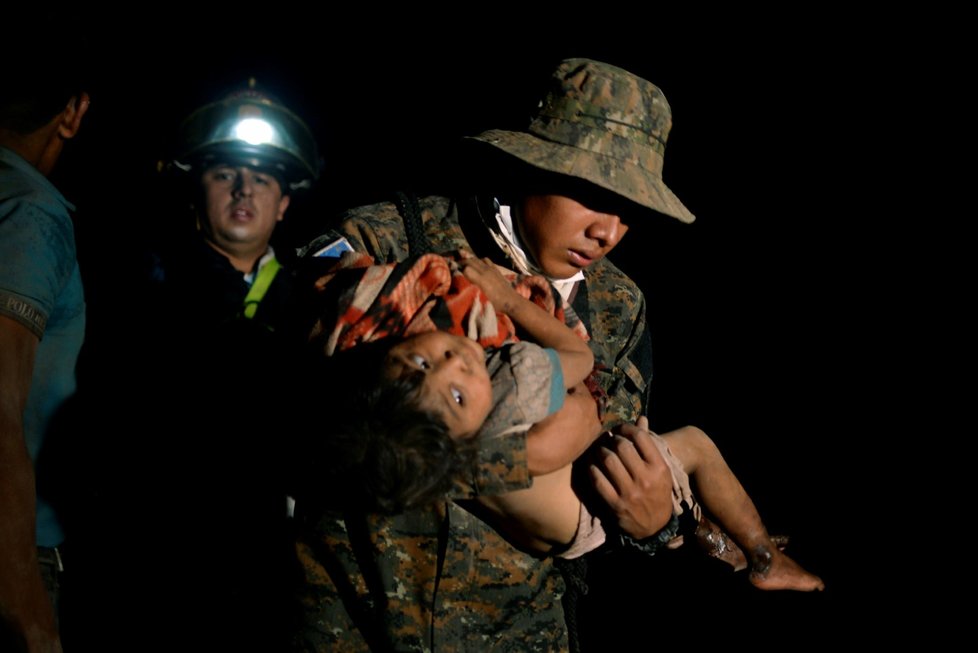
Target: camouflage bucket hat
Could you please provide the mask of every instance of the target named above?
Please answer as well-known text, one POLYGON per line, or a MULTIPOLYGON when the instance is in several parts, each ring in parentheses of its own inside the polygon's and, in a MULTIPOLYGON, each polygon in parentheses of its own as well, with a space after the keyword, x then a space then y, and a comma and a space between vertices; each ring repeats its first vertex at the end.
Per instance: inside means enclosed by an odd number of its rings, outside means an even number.
POLYGON ((670 108, 663 93, 655 85, 620 68, 588 59, 567 59, 560 63, 550 79, 550 87, 525 132, 491 130, 466 140, 483 142, 540 169, 583 179, 626 198, 640 205, 688 223, 694 222, 695 217, 662 181, 665 145, 672 125, 670 108))

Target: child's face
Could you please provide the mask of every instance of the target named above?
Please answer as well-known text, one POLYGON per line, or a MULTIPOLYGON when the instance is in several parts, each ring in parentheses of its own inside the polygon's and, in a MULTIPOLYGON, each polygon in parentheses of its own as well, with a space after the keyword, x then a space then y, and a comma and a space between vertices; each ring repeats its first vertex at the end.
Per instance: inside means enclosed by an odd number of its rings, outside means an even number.
POLYGON ((452 438, 458 439, 472 436, 478 431, 491 410, 492 396, 491 381, 486 367, 484 351, 478 343, 467 338, 443 332, 430 332, 409 338, 391 348, 387 361, 387 374, 398 377, 406 372, 417 371, 424 373, 421 391, 422 407, 440 416, 448 427, 452 438))

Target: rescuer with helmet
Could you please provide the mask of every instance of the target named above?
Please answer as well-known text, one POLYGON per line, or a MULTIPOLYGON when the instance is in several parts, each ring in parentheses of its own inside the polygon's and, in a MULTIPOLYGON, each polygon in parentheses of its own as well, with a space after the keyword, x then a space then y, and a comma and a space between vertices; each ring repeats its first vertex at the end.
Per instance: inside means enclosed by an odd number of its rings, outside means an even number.
POLYGON ((184 120, 178 131, 176 150, 170 166, 187 184, 197 225, 197 246, 179 254, 178 260, 162 261, 162 278, 176 274, 178 286, 185 280, 201 302, 194 302, 199 317, 213 321, 244 318, 273 329, 280 316, 289 284, 287 274, 280 273, 281 264, 270 244, 275 227, 283 220, 294 193, 310 188, 319 176, 320 163, 315 140, 306 123, 287 108, 254 89, 253 79, 249 88, 197 109, 184 120), (191 274, 194 279, 180 279, 181 274, 191 274))
POLYGON ((154 231, 150 267, 142 281, 125 306, 125 319, 112 346, 128 348, 109 419, 120 422, 117 448, 124 453, 114 471, 122 488, 113 507, 126 518, 118 536, 137 545, 114 553, 116 570, 136 570, 138 583, 130 583, 130 572, 119 577, 120 591, 130 595, 114 620, 137 630, 148 614, 163 618, 165 625, 152 628, 152 642, 136 641, 131 650, 286 650, 292 556, 285 459, 292 430, 282 423, 288 417, 287 316, 293 280, 288 266, 279 262, 289 247, 272 248, 273 232, 295 203, 293 199, 316 181, 320 167, 315 139, 304 121, 280 103, 251 87, 194 110, 179 126, 160 178, 162 190, 151 208, 168 217, 167 229, 181 225, 179 235, 154 231))

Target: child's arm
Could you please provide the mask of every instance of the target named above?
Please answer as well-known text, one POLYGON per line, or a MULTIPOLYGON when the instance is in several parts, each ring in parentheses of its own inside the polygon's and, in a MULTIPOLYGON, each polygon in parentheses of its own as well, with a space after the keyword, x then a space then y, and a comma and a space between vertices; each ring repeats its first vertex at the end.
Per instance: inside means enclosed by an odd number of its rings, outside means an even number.
POLYGON ((602 427, 594 400, 582 382, 573 388, 569 389, 562 408, 531 427, 527 435, 527 464, 530 475, 535 477, 553 472, 577 459, 595 440, 602 432, 602 427))
POLYGON ((472 258, 458 262, 466 277, 481 288, 496 309, 506 314, 537 344, 553 349, 558 353, 566 388, 575 386, 589 375, 594 365, 593 355, 586 342, 560 321, 518 293, 490 261, 472 258))
POLYGON ((601 431, 593 399, 582 383, 569 391, 562 408, 531 427, 527 437, 527 463, 534 481, 530 488, 497 495, 481 495, 472 502, 465 502, 466 508, 480 516, 520 549, 536 554, 550 554, 557 550, 563 550, 574 540, 580 517, 580 502, 570 484, 571 463, 601 431), (549 433, 541 439, 543 430, 549 433))

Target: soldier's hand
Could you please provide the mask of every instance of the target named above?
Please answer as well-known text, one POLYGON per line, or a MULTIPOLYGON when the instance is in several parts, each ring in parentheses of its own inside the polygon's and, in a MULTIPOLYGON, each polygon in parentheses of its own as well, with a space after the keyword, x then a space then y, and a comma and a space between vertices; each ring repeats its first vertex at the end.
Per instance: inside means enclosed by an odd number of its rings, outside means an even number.
POLYGON ((622 531, 636 539, 642 539, 653 535, 667 524, 672 515, 672 477, 665 460, 648 436, 648 421, 643 417, 634 425, 624 425, 619 428, 619 432, 599 441, 595 458, 590 467, 591 478, 599 495, 608 505, 622 531))

